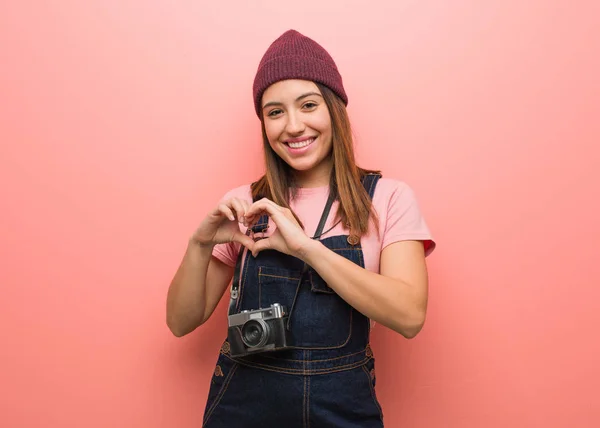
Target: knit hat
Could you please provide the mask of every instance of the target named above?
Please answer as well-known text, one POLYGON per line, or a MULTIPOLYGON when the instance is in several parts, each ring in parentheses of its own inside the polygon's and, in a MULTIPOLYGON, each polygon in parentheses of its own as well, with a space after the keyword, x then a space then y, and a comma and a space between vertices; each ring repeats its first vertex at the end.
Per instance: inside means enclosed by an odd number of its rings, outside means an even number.
POLYGON ((294 79, 307 80, 323 84, 329 88, 341 98, 345 105, 349 104, 348 99, 343 87, 342 78, 333 59, 325 49, 316 42, 294 30, 288 30, 272 43, 261 60, 253 85, 253 91, 256 113, 260 117, 262 95, 269 86, 281 80, 294 79))

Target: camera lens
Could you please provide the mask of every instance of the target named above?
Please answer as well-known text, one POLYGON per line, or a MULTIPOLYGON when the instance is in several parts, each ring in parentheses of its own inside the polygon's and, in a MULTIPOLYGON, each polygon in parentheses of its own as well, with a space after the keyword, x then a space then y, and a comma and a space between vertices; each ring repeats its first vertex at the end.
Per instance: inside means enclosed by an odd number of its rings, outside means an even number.
POLYGON ((269 329, 267 324, 263 320, 259 319, 254 319, 246 322, 243 326, 241 330, 242 339, 245 345, 249 347, 257 347, 264 346, 268 340, 269 334, 269 329))

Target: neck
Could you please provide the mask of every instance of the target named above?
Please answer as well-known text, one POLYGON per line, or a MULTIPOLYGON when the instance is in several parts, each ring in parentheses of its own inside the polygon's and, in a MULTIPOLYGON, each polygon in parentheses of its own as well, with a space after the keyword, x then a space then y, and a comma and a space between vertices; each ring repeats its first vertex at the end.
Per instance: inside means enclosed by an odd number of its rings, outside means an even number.
POLYGON ((329 185, 332 168, 332 160, 330 158, 325 160, 320 164, 309 170, 305 171, 295 171, 295 177, 298 187, 305 188, 309 188, 324 187, 329 185))

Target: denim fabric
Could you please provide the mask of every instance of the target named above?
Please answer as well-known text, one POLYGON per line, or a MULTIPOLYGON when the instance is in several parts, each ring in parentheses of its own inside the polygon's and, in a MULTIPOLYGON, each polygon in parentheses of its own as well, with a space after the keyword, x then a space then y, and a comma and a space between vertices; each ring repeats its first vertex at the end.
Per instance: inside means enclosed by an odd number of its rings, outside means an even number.
MULTIPOLYGON (((227 341, 223 342, 212 379, 205 409, 203 426, 208 428, 303 427, 383 428, 383 418, 380 406, 375 394, 375 363, 369 343, 370 321, 340 298, 311 267, 303 273, 304 263, 299 259, 274 251, 263 251, 256 258, 246 254, 240 277, 241 284, 237 310, 264 308, 276 302, 291 308, 297 290, 299 290, 290 320, 292 349, 280 350, 233 358, 227 341)), ((321 241, 326 247, 360 266, 364 266, 360 241, 353 246, 345 235, 326 238, 321 241)), ((371 198, 380 175, 367 175, 363 183, 371 198)))

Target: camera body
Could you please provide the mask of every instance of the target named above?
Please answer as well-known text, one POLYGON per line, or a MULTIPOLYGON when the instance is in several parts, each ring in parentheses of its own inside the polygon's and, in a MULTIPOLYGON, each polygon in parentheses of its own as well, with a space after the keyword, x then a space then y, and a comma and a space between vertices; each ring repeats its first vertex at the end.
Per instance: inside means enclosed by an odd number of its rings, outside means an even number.
POLYGON ((232 314, 228 316, 228 341, 230 345, 230 353, 232 357, 244 356, 267 351, 281 350, 288 347, 290 339, 289 332, 286 327, 288 317, 287 308, 277 303, 273 303, 270 307, 256 310, 245 310, 236 314, 232 314))

